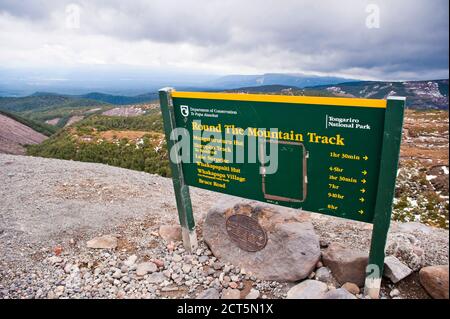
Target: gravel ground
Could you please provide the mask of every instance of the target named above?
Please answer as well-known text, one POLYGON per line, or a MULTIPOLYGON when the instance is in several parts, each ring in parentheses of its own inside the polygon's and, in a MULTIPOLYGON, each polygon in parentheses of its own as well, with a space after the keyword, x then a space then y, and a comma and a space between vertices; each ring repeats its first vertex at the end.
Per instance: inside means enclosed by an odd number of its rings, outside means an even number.
MULTIPOLYGON (((242 298, 253 288, 258 292, 260 298, 283 298, 292 284, 260 281, 234 266, 219 264, 202 241, 201 226, 208 209, 219 200, 229 196, 192 188, 191 193, 200 242, 199 250, 193 254, 186 253, 181 245, 169 245, 158 236, 158 229, 161 224, 177 224, 177 215, 171 180, 154 175, 98 164, 0 154, 0 298, 194 298, 200 292, 208 288, 214 288, 218 293, 227 288, 239 289, 242 298), (88 249, 85 242, 95 236, 112 234, 118 238, 118 248, 112 251, 88 249), (141 262, 153 262, 157 267, 144 276, 137 276, 136 269, 141 262)), ((389 243, 407 240, 422 248, 425 254, 420 262, 424 265, 448 264, 448 230, 433 228, 413 223, 392 223, 389 243)), ((369 249, 371 225, 315 214, 308 214, 322 242, 340 242, 356 249, 369 249)), ((423 297, 422 293, 408 294, 410 287, 402 293, 404 298, 423 297)), ((394 286, 385 283, 383 293, 386 297, 394 286)))

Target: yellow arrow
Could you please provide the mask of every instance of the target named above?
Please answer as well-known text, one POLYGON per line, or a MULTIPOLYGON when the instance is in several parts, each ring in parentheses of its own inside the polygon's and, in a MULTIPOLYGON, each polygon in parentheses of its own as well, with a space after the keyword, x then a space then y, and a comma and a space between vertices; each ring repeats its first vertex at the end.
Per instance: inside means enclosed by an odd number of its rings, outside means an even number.
POLYGON ((365 170, 363 170, 362 173, 363 175, 367 175, 367 171, 365 170))
POLYGON ((366 200, 362 197, 358 199, 362 202, 363 202, 366 200))
POLYGON ((367 182, 366 179, 363 179, 360 181, 364 184, 367 182))
POLYGON ((363 188, 359 190, 363 193, 364 193, 367 191, 363 188))
POLYGON ((368 160, 368 156, 366 155, 362 158, 367 161, 368 160))
POLYGON ((361 214, 364 214, 364 211, 362 210, 357 211, 361 214))

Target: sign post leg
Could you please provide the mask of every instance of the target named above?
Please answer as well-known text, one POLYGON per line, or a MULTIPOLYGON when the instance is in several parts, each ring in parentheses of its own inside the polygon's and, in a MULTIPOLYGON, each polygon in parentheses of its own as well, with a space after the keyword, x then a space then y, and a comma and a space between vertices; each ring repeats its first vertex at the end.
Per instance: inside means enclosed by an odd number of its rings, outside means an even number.
POLYGON ((197 248, 197 238, 195 228, 195 223, 193 215, 192 207, 188 185, 185 184, 182 170, 182 166, 179 153, 175 152, 171 153, 170 151, 175 143, 171 138, 172 131, 175 129, 175 118, 172 99, 171 96, 172 88, 166 88, 159 90, 159 96, 162 115, 163 117, 164 127, 171 170, 173 177, 172 177, 180 223, 182 228, 182 236, 185 249, 191 252, 197 248))
POLYGON ((366 277, 364 294, 373 299, 379 298, 381 283, 381 279, 383 274, 386 242, 391 218, 392 206, 394 195, 396 178, 402 133, 402 127, 405 103, 405 98, 390 97, 387 101, 387 106, 385 116, 383 140, 376 203, 370 252, 368 265, 366 271, 366 277))

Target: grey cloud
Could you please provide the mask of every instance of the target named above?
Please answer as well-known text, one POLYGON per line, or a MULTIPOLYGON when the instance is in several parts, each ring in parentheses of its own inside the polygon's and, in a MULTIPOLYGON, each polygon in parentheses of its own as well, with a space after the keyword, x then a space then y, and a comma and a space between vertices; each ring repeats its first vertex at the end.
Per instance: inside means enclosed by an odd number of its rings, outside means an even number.
MULTIPOLYGON (((116 0, 41 1, 38 6, 34 0, 19 6, 16 1, 1 0, 0 9, 18 17, 43 20, 50 17, 51 11, 62 10, 69 3, 79 4, 82 9, 80 32, 87 34, 100 34, 131 42, 146 40, 165 43, 188 43, 202 49, 202 60, 220 63, 226 61, 237 65, 245 63, 263 71, 275 65, 288 69, 333 73, 344 73, 353 70, 366 70, 368 76, 395 78, 402 74, 414 74, 418 77, 434 70, 436 74, 448 74, 448 39, 449 33, 448 10, 449 4, 447 0, 399 0, 293 1, 254 1, 222 0, 196 1, 192 0, 180 1, 167 0, 163 1, 120 1, 116 0), (380 8, 381 28, 369 30, 365 25, 367 14, 365 10, 368 3, 378 4, 380 8)), ((181 51, 179 59, 184 59, 181 51)))

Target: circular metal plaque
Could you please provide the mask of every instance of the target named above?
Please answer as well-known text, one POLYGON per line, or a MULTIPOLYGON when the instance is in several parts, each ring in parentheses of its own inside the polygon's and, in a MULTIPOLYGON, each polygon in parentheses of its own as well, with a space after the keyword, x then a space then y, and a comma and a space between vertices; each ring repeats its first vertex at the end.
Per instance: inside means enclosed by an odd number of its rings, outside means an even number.
POLYGON ((264 229, 258 223, 257 219, 241 214, 236 214, 230 216, 226 221, 226 230, 232 241, 236 243, 240 248, 246 251, 253 252, 259 251, 265 247, 267 243, 267 235, 264 229))

